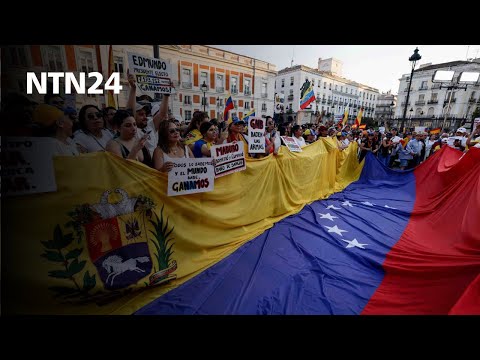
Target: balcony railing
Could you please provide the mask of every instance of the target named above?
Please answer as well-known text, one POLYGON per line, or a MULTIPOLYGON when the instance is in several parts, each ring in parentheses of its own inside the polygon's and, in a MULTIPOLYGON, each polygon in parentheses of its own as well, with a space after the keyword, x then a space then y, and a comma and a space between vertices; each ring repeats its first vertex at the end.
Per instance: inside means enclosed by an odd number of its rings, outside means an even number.
POLYGON ((290 101, 294 99, 294 95, 288 95, 288 98, 286 98, 290 101))
POLYGON ((432 90, 435 89, 439 89, 441 86, 441 84, 433 84, 431 88, 432 90))
POLYGON ((249 90, 245 90, 244 93, 245 96, 250 96, 251 95, 251 91, 249 90))
POLYGON ((326 104, 327 100, 326 99, 322 99, 321 103, 322 101, 322 104, 326 104))
POLYGON ((331 105, 332 101, 333 100, 327 100, 327 104, 330 105, 331 105))
POLYGON ((189 89, 193 88, 192 87, 192 83, 190 82, 182 82, 182 88, 189 89))
POLYGON ((235 87, 231 87, 231 93, 234 94, 238 94, 238 89, 235 87))
POLYGON ((429 100, 428 99, 427 104, 438 104, 438 100, 429 100))
POLYGON ((425 86, 421 87, 418 89, 419 91, 428 90, 428 86, 425 86))
MULTIPOLYGON (((405 106, 405 102, 402 102, 401 105, 402 107, 405 106)), ((410 101, 407 105, 407 107, 410 106, 410 101)))
POLYGON ((261 112, 266 112, 267 111, 266 107, 262 107, 261 112))
POLYGON ((421 101, 417 101, 416 100, 415 105, 421 106, 425 105, 425 101, 423 100, 421 101))
MULTIPOLYGON (((452 103, 455 103, 456 102, 456 98, 452 98, 450 102, 452 103)), ((449 102, 448 100, 444 100, 444 105, 447 105, 449 102)))
POLYGON ((224 87, 216 87, 216 92, 221 93, 225 92, 224 91, 224 87))

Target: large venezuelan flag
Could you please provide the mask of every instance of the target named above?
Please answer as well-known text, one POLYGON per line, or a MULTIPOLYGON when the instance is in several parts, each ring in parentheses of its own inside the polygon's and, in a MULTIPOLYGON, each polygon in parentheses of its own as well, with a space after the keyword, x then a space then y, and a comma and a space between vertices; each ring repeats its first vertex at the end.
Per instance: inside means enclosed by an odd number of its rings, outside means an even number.
POLYGON ((3 285, 6 294, 3 310, 8 314, 446 314, 480 314, 479 294, 480 282, 480 149, 471 149, 466 155, 446 146, 413 171, 401 172, 386 169, 370 154, 360 166, 356 160, 357 144, 339 152, 333 139, 322 139, 293 154, 281 146, 278 156, 247 160, 247 170, 215 180, 215 191, 178 197, 166 197, 167 176, 141 164, 106 153, 89 154, 78 157, 61 157, 54 159, 58 192, 5 198, 4 268, 3 285))
POLYGON ((368 154, 360 180, 326 199, 309 204, 299 213, 283 220, 220 262, 193 279, 139 310, 138 314, 480 314, 480 154, 480 150, 469 151, 460 161, 462 153, 445 146, 425 163, 413 171, 403 173, 384 168, 373 155, 368 154))

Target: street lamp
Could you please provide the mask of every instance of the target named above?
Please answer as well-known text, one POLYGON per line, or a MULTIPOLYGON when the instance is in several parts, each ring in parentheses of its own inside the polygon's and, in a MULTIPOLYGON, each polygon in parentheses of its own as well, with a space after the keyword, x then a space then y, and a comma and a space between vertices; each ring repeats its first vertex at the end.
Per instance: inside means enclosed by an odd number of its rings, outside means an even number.
POLYGON ((417 61, 421 59, 421 57, 419 53, 418 47, 414 50, 414 54, 408 59, 412 62, 412 68, 409 85, 404 109, 403 117, 401 125, 402 130, 403 129, 406 117, 407 110, 409 98, 410 91, 414 72, 415 65, 417 61))
POLYGON ((208 88, 208 87, 205 82, 205 80, 201 86, 201 89, 203 93, 203 111, 206 112, 206 99, 205 95, 208 88))
POLYGON ((219 121, 220 117, 220 110, 219 112, 220 104, 220 99, 218 96, 216 99, 217 114, 217 118, 219 121))

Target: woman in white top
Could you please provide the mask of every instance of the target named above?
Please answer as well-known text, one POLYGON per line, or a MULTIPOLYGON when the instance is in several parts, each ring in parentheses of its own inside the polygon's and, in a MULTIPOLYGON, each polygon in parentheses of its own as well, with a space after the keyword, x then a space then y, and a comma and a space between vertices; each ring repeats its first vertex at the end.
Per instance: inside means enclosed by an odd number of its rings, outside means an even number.
POLYGON ((153 160, 154 168, 162 172, 168 172, 172 170, 174 164, 170 160, 173 158, 193 158, 193 154, 188 146, 183 146, 180 141, 180 134, 175 123, 170 120, 161 122, 159 127, 158 138, 159 138, 158 145, 153 154, 153 160))
POLYGON ((107 143, 114 137, 112 135, 108 130, 104 129, 104 122, 103 115, 96 105, 84 105, 79 112, 79 120, 80 130, 76 131, 74 135, 74 140, 80 147, 81 152, 90 153, 90 152, 105 151, 107 143))

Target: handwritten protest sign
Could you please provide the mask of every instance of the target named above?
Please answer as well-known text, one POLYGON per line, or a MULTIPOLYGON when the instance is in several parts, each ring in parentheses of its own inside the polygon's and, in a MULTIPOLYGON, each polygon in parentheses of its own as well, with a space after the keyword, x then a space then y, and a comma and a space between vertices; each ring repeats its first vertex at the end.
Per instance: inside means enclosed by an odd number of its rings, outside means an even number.
POLYGON ((283 142, 287 147, 290 151, 295 152, 302 152, 302 150, 295 138, 286 136, 282 136, 279 138, 281 138, 283 142))
POLYGON ((128 52, 129 72, 134 75, 138 89, 139 89, 145 94, 154 97, 155 93, 168 94, 172 94, 172 69, 170 64, 161 59, 152 58, 137 54, 128 52))
POLYGON ((55 139, 46 137, 7 137, 2 139, 1 154, 1 168, 0 172, 2 177, 1 188, 1 192, 7 196, 16 195, 24 195, 37 193, 52 192, 57 190, 55 175, 52 158, 55 150, 55 139))
POLYGON ((214 159, 214 173, 216 178, 231 174, 235 172, 246 170, 246 166, 243 142, 236 142, 234 143, 230 143, 212 146, 211 149, 212 158, 214 159))
POLYGON ((174 164, 173 169, 168 174, 168 196, 174 196, 205 192, 213 191, 214 187, 214 172, 211 158, 201 159, 203 158, 180 158, 171 160, 174 164))
POLYGON ((265 153, 265 120, 261 118, 257 117, 250 117, 248 121, 248 133, 249 139, 248 143, 249 147, 248 153, 265 153))

